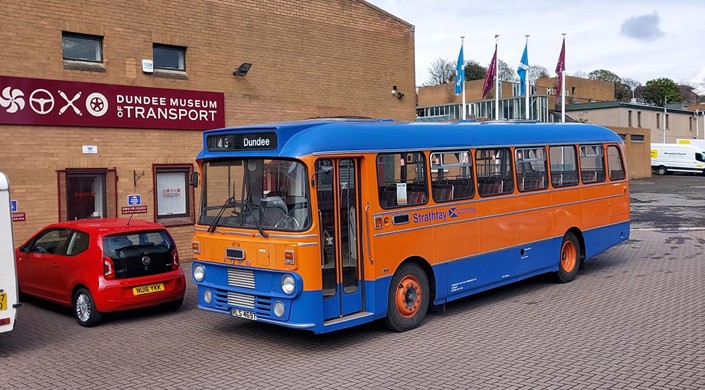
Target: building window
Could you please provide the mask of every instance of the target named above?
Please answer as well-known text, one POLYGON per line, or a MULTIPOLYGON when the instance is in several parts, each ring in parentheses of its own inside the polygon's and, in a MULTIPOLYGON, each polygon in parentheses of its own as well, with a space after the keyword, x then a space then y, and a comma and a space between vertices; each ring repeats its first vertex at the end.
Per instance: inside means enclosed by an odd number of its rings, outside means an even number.
POLYGON ((641 128, 642 127, 641 116, 641 111, 637 111, 637 126, 641 128))
POLYGON ((632 110, 628 110, 628 127, 632 127, 632 110))
POLYGON ((644 136, 642 135, 633 134, 630 136, 631 142, 643 143, 644 141, 644 136))
POLYGON ((665 114, 665 129, 668 130, 670 128, 669 123, 669 114, 665 114))
POLYGON ((661 128, 661 118, 660 113, 657 113, 656 116, 656 128, 659 129, 661 128))
POLYGON ((103 37, 99 36, 88 35, 62 32, 62 41, 63 59, 66 60, 81 61, 97 63, 103 63, 102 46, 103 37))
POLYGON ((155 44, 153 46, 153 56, 154 68, 157 69, 181 71, 185 71, 185 54, 186 48, 184 47, 155 44))
POLYGON ((189 186, 189 180, 192 170, 192 166, 188 165, 180 166, 170 166, 154 166, 155 182, 155 205, 157 222, 168 225, 181 225, 194 223, 193 206, 193 187, 189 186))
POLYGON ((693 130, 693 117, 689 117, 689 131, 692 132, 693 130))

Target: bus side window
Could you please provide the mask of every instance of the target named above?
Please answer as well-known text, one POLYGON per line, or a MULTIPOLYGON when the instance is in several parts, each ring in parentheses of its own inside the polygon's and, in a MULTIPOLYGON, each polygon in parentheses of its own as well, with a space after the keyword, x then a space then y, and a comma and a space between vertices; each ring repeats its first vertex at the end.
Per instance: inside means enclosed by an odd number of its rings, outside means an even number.
POLYGON ((476 152, 476 175, 478 183, 478 192, 480 196, 489 196, 503 194, 508 194, 514 192, 514 178, 512 172, 512 163, 511 152, 509 148, 494 148, 490 149, 478 149, 476 152))
POLYGON ((395 153, 381 154, 377 156, 377 176, 378 194, 380 206, 384 209, 422 204, 428 202, 428 191, 426 177, 426 167, 424 154, 416 151, 407 153, 395 153))
POLYGON ((552 146, 549 150, 550 165, 551 171, 551 181, 554 188, 577 185, 578 183, 578 177, 577 154, 574 146, 552 146))
POLYGON ((605 181, 604 154, 602 145, 580 145, 580 165, 582 182, 586 184, 605 181))
POLYGON ((439 152, 432 153, 430 157, 432 194, 435 202, 442 202, 454 200, 471 198, 474 194, 472 171, 472 162, 470 156, 470 152, 466 150, 459 151, 439 152))
POLYGON ((625 177, 625 173, 624 166, 620 151, 618 147, 613 145, 609 145, 607 150, 608 152, 608 166, 609 170, 610 180, 623 180, 625 177))
POLYGON ((517 187, 520 192, 531 191, 544 189, 548 188, 546 160, 546 152, 544 147, 535 147, 531 148, 517 148, 515 151, 516 175, 517 187))

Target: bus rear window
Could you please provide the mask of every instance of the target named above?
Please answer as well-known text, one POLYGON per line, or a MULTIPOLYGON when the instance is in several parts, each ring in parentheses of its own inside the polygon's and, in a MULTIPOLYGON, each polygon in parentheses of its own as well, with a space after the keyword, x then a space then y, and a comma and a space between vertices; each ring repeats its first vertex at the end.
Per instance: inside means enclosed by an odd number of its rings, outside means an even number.
POLYGON ((407 153, 397 153, 381 154, 377 156, 377 175, 378 191, 380 206, 384 209, 405 206, 409 206, 421 204, 425 204, 428 199, 428 192, 425 167, 425 159, 423 153, 417 152, 411 152, 407 153))

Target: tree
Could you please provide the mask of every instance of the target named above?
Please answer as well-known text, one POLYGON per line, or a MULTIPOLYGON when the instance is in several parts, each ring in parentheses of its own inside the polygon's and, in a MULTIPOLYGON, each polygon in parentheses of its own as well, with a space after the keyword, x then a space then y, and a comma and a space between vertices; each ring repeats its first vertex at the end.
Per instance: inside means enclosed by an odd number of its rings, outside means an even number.
POLYGON ((528 75, 531 83, 532 82, 536 82, 534 81, 540 78, 546 78, 550 77, 547 68, 544 67, 539 65, 530 65, 528 71, 528 75))
POLYGON ((498 60, 498 68, 499 80, 504 81, 515 82, 519 81, 518 74, 516 69, 510 67, 507 63, 502 60, 498 60))
POLYGON ((484 79, 487 73, 487 68, 481 66, 476 60, 471 60, 466 62, 465 68, 465 72, 466 80, 479 80, 484 79))
POLYGON ((657 105, 664 105, 664 98, 667 103, 681 102, 682 100, 678 86, 674 81, 668 78, 659 78, 657 79, 646 81, 646 85, 643 89, 643 97, 645 102, 657 105))
POLYGON ((602 69, 597 69, 599 70, 594 70, 588 74, 588 78, 592 80, 597 80, 601 81, 608 82, 615 84, 621 83, 621 78, 617 75, 611 71, 602 69))
POLYGON ((432 62, 428 70, 430 77, 428 81, 426 81, 425 85, 429 86, 445 84, 448 83, 455 78, 456 70, 456 62, 454 61, 452 62, 446 59, 442 58, 438 58, 432 62))
POLYGON ((571 74, 570 75, 574 77, 581 78, 588 78, 588 76, 584 71, 580 70, 576 71, 571 74))
POLYGON ((615 99, 625 102, 629 102, 633 98, 640 98, 642 94, 638 93, 638 88, 641 86, 641 82, 629 78, 625 78, 621 80, 621 82, 615 85, 615 99))

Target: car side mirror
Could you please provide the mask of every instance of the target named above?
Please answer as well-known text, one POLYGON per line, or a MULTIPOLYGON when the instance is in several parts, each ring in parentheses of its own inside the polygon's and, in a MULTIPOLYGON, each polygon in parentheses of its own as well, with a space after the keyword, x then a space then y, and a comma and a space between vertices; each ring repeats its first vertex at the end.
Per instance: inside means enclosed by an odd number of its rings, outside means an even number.
POLYGON ((30 245, 24 245, 20 246, 19 250, 21 251, 19 252, 28 252, 29 246, 30 245))
POLYGON ((197 189, 198 186, 199 178, 199 174, 198 172, 194 172, 191 174, 191 178, 190 185, 197 189))

